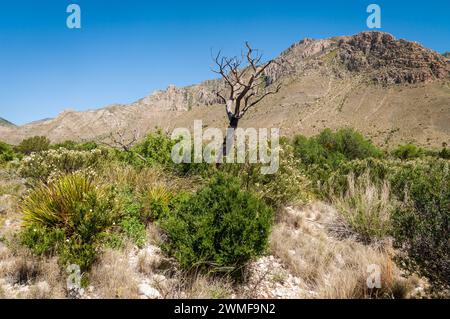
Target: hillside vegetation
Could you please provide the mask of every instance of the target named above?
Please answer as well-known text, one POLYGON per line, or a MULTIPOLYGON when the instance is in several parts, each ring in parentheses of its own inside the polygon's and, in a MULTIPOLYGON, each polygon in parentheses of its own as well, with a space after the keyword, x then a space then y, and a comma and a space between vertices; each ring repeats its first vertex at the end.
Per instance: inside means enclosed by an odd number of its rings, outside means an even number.
POLYGON ((48 298, 54 297, 97 298, 145 297, 152 298, 192 297, 227 298, 233 297, 320 298, 398 298, 432 296, 448 296, 450 286, 449 229, 450 205, 450 152, 445 146, 437 149, 424 149, 408 143, 390 151, 379 148, 354 129, 326 130, 312 137, 300 136, 283 140, 279 172, 273 175, 259 175, 259 164, 175 164, 170 160, 171 140, 161 131, 151 134, 127 151, 102 146, 92 142, 82 144, 71 141, 53 145, 38 137, 23 141, 18 147, 0 143, 1 180, 0 189, 0 294, 7 297, 48 298), (81 290, 65 287, 68 266, 79 266, 81 290), (365 284, 369 265, 377 265, 381 272, 381 287, 370 288, 365 284))

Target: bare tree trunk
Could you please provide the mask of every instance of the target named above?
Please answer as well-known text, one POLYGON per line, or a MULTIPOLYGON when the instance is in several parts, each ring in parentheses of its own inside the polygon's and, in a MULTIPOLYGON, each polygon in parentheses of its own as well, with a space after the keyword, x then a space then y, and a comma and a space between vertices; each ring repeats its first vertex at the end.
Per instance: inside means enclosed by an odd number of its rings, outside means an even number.
POLYGON ((223 141, 222 147, 216 161, 216 167, 221 167, 219 166, 223 163, 220 163, 225 161, 225 157, 228 156, 229 152, 232 147, 234 142, 235 132, 238 126, 239 119, 235 118, 233 118, 230 122, 228 127, 226 131, 226 134, 223 141))

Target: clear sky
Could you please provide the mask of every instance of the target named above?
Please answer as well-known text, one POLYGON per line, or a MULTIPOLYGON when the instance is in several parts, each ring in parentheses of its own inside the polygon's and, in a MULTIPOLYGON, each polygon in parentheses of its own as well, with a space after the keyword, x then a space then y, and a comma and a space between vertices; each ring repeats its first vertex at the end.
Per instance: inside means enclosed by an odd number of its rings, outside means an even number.
POLYGON ((17 124, 22 124, 35 120, 56 116, 65 109, 83 110, 102 107, 114 103, 130 103, 170 84, 181 86, 195 83, 215 76, 211 72, 211 50, 223 49, 226 54, 237 54, 246 39, 262 51, 267 58, 274 57, 295 42, 305 37, 321 38, 339 35, 350 35, 366 30, 366 7, 373 2, 382 7, 382 31, 393 33, 397 37, 416 41, 439 52, 450 51, 450 0, 411 1, 401 0, 369 0, 271 1, 259 0, 255 1, 213 0, 205 1, 81 0, 0 0, 0 116, 17 124), (68 29, 66 25, 66 6, 71 3, 80 4, 82 29, 68 29))

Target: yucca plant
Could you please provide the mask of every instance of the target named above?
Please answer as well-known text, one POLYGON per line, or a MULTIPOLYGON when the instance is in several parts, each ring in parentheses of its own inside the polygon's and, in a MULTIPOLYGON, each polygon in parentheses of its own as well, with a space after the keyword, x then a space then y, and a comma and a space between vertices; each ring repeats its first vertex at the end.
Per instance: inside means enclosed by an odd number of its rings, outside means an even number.
POLYGON ((113 194, 104 188, 97 187, 90 178, 80 174, 74 174, 61 177, 48 185, 41 184, 31 191, 21 204, 23 214, 24 228, 21 234, 22 242, 37 254, 52 253, 58 253, 62 264, 78 264, 83 271, 88 269, 95 260, 97 249, 101 243, 102 235, 109 231, 118 222, 120 217, 116 212, 113 194))
POLYGON ((63 227, 68 225, 72 215, 76 211, 76 207, 85 200, 87 195, 94 192, 98 192, 91 179, 87 178, 82 175, 74 174, 76 175, 68 175, 61 178, 55 182, 49 185, 42 184, 36 187, 24 200, 21 206, 24 217, 23 218, 25 225, 38 224, 42 226, 53 228, 54 227, 63 227))
POLYGON ((144 194, 143 199, 143 211, 142 216, 145 221, 157 220, 167 214, 169 210, 169 204, 173 196, 171 192, 162 186, 154 186, 148 191, 144 194))

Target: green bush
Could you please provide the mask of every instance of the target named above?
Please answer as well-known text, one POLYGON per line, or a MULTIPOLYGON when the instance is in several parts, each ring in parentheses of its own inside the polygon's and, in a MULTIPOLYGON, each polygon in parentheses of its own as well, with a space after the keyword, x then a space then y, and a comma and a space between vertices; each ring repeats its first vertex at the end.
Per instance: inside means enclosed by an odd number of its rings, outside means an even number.
POLYGON ((119 151, 117 155, 120 160, 130 163, 136 166, 159 166, 178 175, 184 176, 189 175, 206 175, 213 171, 214 166, 207 163, 194 163, 192 153, 192 159, 191 163, 181 163, 177 164, 173 162, 171 155, 173 146, 179 141, 177 140, 173 140, 166 134, 159 130, 150 134, 141 142, 132 148, 130 152, 119 151))
POLYGON ((317 182, 317 192, 324 198, 329 199, 344 194, 349 190, 348 178, 351 174, 356 180, 367 173, 371 182, 377 186, 381 186, 385 181, 389 181, 390 176, 401 167, 402 162, 398 160, 387 160, 372 158, 367 158, 367 159, 348 161, 342 162, 337 168, 332 171, 330 171, 324 179, 317 182))
POLYGON ((342 154, 347 160, 362 159, 372 157, 376 158, 381 156, 382 158, 383 152, 374 145, 361 134, 353 129, 345 128, 333 133, 330 129, 326 129, 316 137, 317 142, 325 148, 328 152, 342 154))
POLYGON ((48 150, 50 146, 50 141, 47 137, 43 136, 35 136, 23 140, 17 147, 17 151, 23 154, 28 155, 35 152, 39 152, 48 150))
POLYGON ((171 151, 173 146, 176 142, 171 140, 170 137, 165 134, 160 130, 150 134, 141 142, 133 147, 132 151, 140 155, 146 159, 146 165, 153 165, 172 166, 173 162, 171 158, 171 151))
POLYGON ((444 146, 440 152, 439 152, 438 156, 443 159, 450 159, 450 149, 449 149, 445 147, 444 146))
POLYGON ((450 192, 450 163, 444 160, 434 159, 430 159, 408 163, 392 176, 392 184, 396 191, 398 198, 404 203, 394 213, 393 220, 395 243, 397 247, 406 250, 408 256, 402 260, 407 269, 416 271, 430 279, 431 283, 437 288, 441 287, 450 288, 450 192))
POLYGON ((5 143, 0 141, 0 163, 8 162, 13 160, 15 158, 15 154, 13 148, 9 145, 5 143))
POLYGON ((273 214, 271 209, 249 192, 241 190, 241 186, 238 180, 219 173, 209 185, 200 190, 194 195, 182 195, 175 200, 177 203, 170 215, 160 221, 161 229, 168 235, 168 241, 164 244, 163 249, 178 260, 181 266, 186 269, 210 267, 219 270, 224 267, 228 270, 234 270, 240 268, 247 262, 265 252, 273 218, 273 214))
POLYGON ((114 199, 106 189, 97 187, 89 178, 77 174, 62 177, 48 185, 42 184, 30 192, 21 205, 25 227, 21 235, 23 243, 37 253, 48 253, 57 252, 63 264, 78 264, 82 270, 87 270, 95 259, 95 253, 98 247, 101 234, 111 228, 118 220, 118 215, 115 209, 114 199))
POLYGON ((299 135, 294 138, 292 142, 295 156, 301 160, 301 166, 313 183, 312 185, 319 194, 323 194, 323 184, 326 183, 331 176, 343 163, 354 160, 359 160, 371 158, 383 158, 383 152, 366 139, 359 133, 351 129, 346 128, 334 132, 327 128, 317 136, 309 138, 299 135))
POLYGON ((98 144, 94 142, 88 142, 78 143, 74 141, 70 140, 66 140, 66 141, 59 143, 53 144, 49 147, 52 149, 59 150, 57 149, 63 148, 69 150, 86 151, 90 151, 99 148, 98 144))
POLYGON ((412 144, 407 144, 405 145, 401 145, 399 146, 390 153, 396 158, 403 160, 413 159, 421 157, 426 153, 423 149, 412 144))
POLYGON ((260 163, 228 164, 224 164, 219 168, 223 171, 239 178, 245 190, 252 192, 273 208, 278 209, 284 205, 295 204, 303 204, 309 201, 311 194, 309 190, 310 183, 306 176, 299 170, 300 162, 294 155, 292 145, 282 143, 279 152, 279 163, 278 170, 273 174, 261 174, 261 167, 264 165, 260 163))

